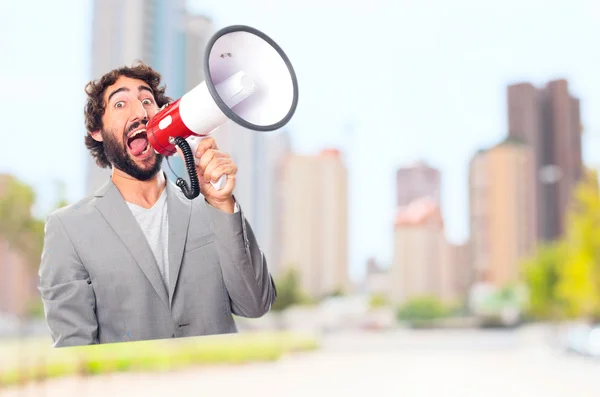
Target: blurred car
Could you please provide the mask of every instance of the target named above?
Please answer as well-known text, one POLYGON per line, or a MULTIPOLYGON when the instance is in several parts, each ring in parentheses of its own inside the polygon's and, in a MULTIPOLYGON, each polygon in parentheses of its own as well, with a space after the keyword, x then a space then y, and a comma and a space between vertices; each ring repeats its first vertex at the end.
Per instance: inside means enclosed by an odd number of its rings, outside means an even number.
POLYGON ((473 315, 480 319, 480 324, 485 327, 500 327, 513 328, 519 326, 523 320, 523 308, 527 299, 527 291, 524 286, 518 285, 510 287, 498 288, 491 284, 481 282, 474 285, 471 289, 469 295, 469 309, 473 315))
POLYGON ((586 349, 589 356, 600 359, 600 325, 596 325, 591 327, 587 337, 586 349))
POLYGON ((558 341, 559 348, 568 353, 572 353, 584 356, 600 357, 600 326, 594 326, 588 323, 579 322, 565 325, 559 332, 558 341))

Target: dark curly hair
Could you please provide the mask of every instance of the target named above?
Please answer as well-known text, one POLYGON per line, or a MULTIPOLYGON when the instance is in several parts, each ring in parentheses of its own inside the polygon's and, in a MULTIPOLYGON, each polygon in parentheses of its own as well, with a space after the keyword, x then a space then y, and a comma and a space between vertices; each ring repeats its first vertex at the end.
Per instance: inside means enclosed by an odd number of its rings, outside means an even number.
POLYGON ((96 141, 91 135, 92 132, 101 130, 103 128, 102 117, 105 111, 104 94, 107 88, 115 83, 119 77, 124 76, 144 81, 149 85, 153 92, 156 103, 160 108, 173 100, 165 95, 166 86, 159 86, 161 79, 161 75, 149 66, 139 61, 131 67, 124 66, 107 73, 98 80, 92 81, 86 84, 85 91, 88 97, 84 108, 85 125, 87 132, 85 138, 85 144, 100 167, 106 168, 111 166, 104 152, 104 147, 103 142, 96 141))

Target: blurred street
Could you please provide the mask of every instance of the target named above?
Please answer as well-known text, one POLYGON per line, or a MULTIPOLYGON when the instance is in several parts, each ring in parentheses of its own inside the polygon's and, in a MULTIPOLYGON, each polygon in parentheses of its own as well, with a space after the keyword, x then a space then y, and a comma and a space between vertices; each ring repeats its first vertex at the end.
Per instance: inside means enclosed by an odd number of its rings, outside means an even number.
POLYGON ((550 329, 539 326, 530 326, 514 330, 397 330, 378 333, 348 332, 325 335, 322 340, 322 348, 316 352, 289 356, 277 362, 230 366, 195 368, 177 372, 138 374, 125 373, 87 378, 68 378, 54 380, 20 389, 13 389, 0 392, 0 397, 103 396, 130 396, 134 394, 161 396, 176 393, 187 396, 427 396, 488 396, 535 397, 573 396, 575 389, 578 397, 600 395, 599 362, 573 355, 563 354, 548 345, 550 329))

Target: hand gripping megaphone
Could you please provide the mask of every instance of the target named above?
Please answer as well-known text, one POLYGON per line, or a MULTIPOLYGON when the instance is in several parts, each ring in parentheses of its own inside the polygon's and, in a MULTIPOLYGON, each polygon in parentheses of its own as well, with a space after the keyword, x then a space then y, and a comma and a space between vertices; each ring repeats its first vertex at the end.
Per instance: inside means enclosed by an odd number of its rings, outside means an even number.
MULTIPOLYGON (((204 69, 206 80, 195 87, 180 98, 161 109, 148 123, 146 127, 149 143, 157 153, 167 156, 177 153, 176 146, 181 149, 190 179, 190 187, 183 178, 178 177, 176 183, 189 200, 198 196, 200 192, 194 159, 194 153, 201 139, 227 121, 231 120, 248 129, 256 131, 270 131, 280 128, 289 122, 295 111, 298 100, 298 87, 296 75, 288 58, 279 46, 265 34, 251 27, 239 25, 224 28, 215 33, 208 42, 204 57, 204 69)), ((224 187, 227 178, 224 174, 218 182, 212 183, 214 188, 218 190, 224 187)))

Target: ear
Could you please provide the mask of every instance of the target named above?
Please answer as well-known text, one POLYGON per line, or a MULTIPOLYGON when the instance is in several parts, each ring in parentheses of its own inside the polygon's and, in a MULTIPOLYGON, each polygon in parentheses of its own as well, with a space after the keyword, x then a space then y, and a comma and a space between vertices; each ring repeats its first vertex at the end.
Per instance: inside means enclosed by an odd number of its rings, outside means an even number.
POLYGON ((104 141, 100 130, 96 130, 89 133, 92 138, 97 141, 100 142, 104 141))

